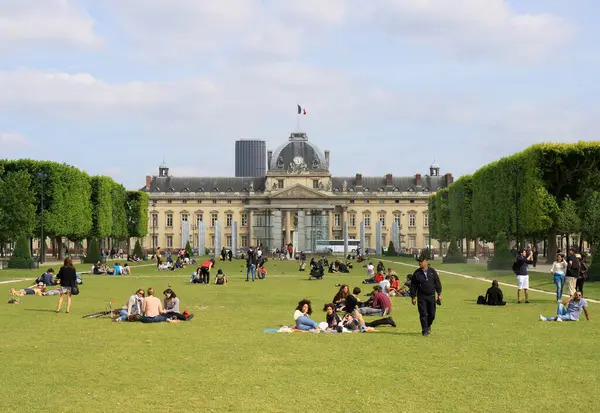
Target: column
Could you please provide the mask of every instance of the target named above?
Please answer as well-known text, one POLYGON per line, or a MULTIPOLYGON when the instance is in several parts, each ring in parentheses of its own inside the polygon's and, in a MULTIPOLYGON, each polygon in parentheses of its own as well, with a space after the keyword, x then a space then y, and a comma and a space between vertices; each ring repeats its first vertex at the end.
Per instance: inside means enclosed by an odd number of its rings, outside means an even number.
POLYGON ((298 225, 296 231, 298 240, 296 248, 297 251, 304 251, 306 247, 305 220, 305 214, 304 210, 298 210, 298 225))
POLYGON ((272 222, 271 220, 270 236, 272 244, 269 246, 271 249, 276 248, 280 248, 282 244, 282 210, 275 210, 273 213, 272 222))
MULTIPOLYGON (((293 225, 292 219, 291 212, 290 210, 286 210, 285 215, 285 226, 286 224, 285 231, 285 243, 288 244, 292 242, 291 233, 291 229, 293 225)), ((274 247, 278 248, 281 247, 277 245, 274 247)))
POLYGON ((254 214, 252 209, 248 210, 248 247, 252 246, 256 246, 254 244, 253 238, 254 234, 253 233, 253 218, 254 214))
POLYGON ((329 210, 328 215, 328 239, 331 240, 334 238, 333 233, 333 227, 334 223, 333 216, 333 210, 329 210))

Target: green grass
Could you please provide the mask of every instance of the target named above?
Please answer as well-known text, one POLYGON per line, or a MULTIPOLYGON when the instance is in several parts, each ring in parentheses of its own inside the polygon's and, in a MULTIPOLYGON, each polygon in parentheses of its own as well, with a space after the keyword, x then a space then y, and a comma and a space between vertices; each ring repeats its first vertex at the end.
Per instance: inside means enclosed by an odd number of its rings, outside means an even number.
MULTIPOLYGON (((591 412, 597 400, 596 389, 600 383, 596 351, 600 328, 595 320, 569 323, 539 322, 538 313, 553 315, 556 305, 552 295, 532 294, 532 303, 495 308, 475 305, 475 298, 487 288, 484 283, 442 273, 445 301, 439 309, 431 337, 422 338, 416 310, 406 298, 393 298, 393 315, 398 328, 381 327, 378 334, 267 334, 262 330, 290 323, 297 301, 305 297, 313 300, 313 319, 323 321, 322 305, 334 297, 337 282, 363 286, 364 270, 356 267, 349 276, 326 275, 324 281, 307 281, 307 274, 298 274, 294 263, 269 262, 269 278, 249 284, 243 281, 240 261, 220 265, 229 276, 230 284, 224 287, 188 285, 189 267, 180 272, 159 273, 152 267, 137 267, 132 276, 85 277, 80 296, 74 297, 71 315, 53 313, 58 298, 25 296, 22 305, 5 305, 0 315, 0 355, 3 395, 0 401, 0 412, 144 412, 151 411, 184 412, 311 412, 315 411, 482 412, 531 412, 568 410, 574 406, 591 412), (112 323, 106 319, 81 319, 82 315, 103 309, 110 299, 121 305, 135 289, 153 287, 160 293, 170 283, 185 307, 197 315, 190 323, 170 324, 112 323)), ((433 265, 437 268, 475 273, 471 266, 433 265)), ((29 271, 5 271, 3 279, 31 276, 29 271)), ((510 302, 517 293, 507 286, 504 292, 510 302)), ((408 267, 392 264, 400 275, 407 272, 408 267)), ((1 285, 23 288, 27 281, 1 285)), ((589 305, 594 320, 598 305, 589 305)), ((490 278, 500 278, 502 273, 484 274, 490 278)))

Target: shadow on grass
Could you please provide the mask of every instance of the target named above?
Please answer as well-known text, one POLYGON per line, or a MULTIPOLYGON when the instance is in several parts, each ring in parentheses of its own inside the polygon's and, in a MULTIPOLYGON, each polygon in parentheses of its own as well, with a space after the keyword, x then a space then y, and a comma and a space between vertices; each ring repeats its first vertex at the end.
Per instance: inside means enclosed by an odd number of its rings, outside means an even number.
POLYGON ((46 312, 55 313, 55 310, 49 309, 25 309, 25 311, 42 312, 46 312))

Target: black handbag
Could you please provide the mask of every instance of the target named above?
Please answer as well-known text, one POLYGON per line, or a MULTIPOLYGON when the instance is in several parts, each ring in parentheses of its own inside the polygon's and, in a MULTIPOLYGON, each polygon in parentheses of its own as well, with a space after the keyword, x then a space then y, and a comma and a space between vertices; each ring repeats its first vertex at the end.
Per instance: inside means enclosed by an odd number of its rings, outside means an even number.
POLYGON ((79 290, 78 286, 74 285, 76 286, 71 287, 71 294, 73 295, 77 295, 79 294, 79 290))

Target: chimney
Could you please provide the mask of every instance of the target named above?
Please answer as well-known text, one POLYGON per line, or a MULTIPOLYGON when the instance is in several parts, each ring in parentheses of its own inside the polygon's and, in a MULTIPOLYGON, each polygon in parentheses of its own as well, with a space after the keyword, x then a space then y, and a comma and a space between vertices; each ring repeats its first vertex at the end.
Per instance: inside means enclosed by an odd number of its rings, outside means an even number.
POLYGON ((453 177, 451 173, 447 173, 446 175, 445 173, 445 178, 446 186, 448 186, 453 183, 453 177))
POLYGON ((416 186, 421 186, 421 174, 417 173, 415 176, 416 184, 416 186))
POLYGON ((145 186, 146 190, 149 190, 151 185, 152 177, 150 176, 146 176, 146 184, 145 186))
POLYGON ((325 159, 327 167, 329 167, 330 155, 330 151, 328 150, 326 150, 324 151, 325 159))
POLYGON ((273 152, 274 151, 270 150, 267 153, 267 160, 268 168, 271 163, 273 152))
POLYGON ((386 177, 386 185, 388 186, 392 186, 393 184, 392 174, 391 173, 387 173, 385 177, 386 177))
POLYGON ((357 173, 355 179, 355 186, 358 187, 362 187, 362 174, 357 173))

